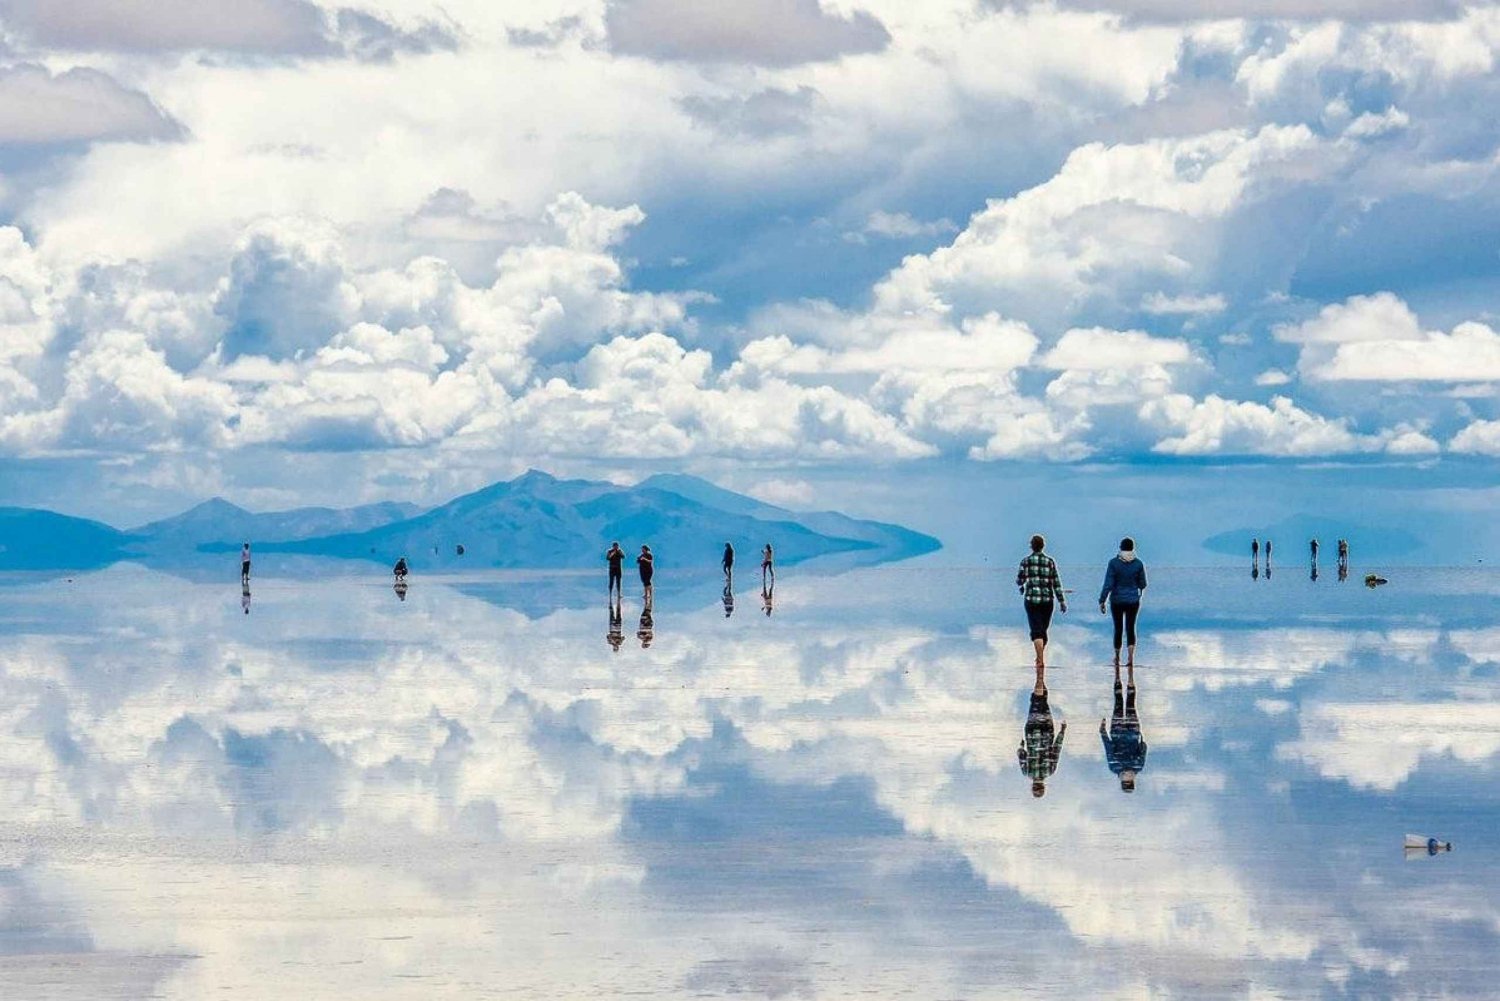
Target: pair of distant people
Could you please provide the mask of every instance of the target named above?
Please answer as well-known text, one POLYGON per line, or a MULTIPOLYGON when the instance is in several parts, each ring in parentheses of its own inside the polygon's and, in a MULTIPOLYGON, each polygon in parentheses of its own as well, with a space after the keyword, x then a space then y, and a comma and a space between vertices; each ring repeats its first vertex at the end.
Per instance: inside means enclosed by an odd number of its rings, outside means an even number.
MULTIPOLYGON (((1114 665, 1119 666, 1123 640, 1127 651, 1128 662, 1132 667, 1137 640, 1136 627, 1142 594, 1147 585, 1145 568, 1135 551, 1134 539, 1128 537, 1121 539, 1119 551, 1108 563, 1099 597, 1099 612, 1112 614, 1114 665)), ((1055 560, 1045 552, 1045 538, 1035 534, 1030 541, 1030 552, 1020 563, 1015 583, 1023 597, 1030 635, 1035 651, 1035 665, 1039 673, 1045 668, 1045 652, 1054 609, 1067 614, 1066 590, 1062 587, 1055 560)))
MULTIPOLYGON (((608 586, 611 597, 619 597, 623 587, 623 563, 626 555, 618 541, 613 541, 605 554, 608 570, 608 586)), ((637 559, 638 571, 646 599, 650 600, 653 595, 654 557, 648 545, 642 545, 637 559)))
MULTIPOLYGON (((761 566, 764 590, 768 582, 773 583, 775 579, 774 566, 774 553, 772 545, 768 541, 763 548, 761 566)), ((721 564, 727 583, 732 582, 735 559, 735 552, 731 542, 726 541, 724 548, 721 564)))

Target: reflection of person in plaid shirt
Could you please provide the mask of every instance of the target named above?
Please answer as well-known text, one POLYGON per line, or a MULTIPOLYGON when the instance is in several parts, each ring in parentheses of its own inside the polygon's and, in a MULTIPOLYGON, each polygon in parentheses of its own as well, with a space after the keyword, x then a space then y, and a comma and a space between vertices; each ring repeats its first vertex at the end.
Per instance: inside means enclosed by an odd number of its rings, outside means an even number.
POLYGON ((1031 638, 1034 644, 1036 656, 1036 668, 1041 669, 1044 665, 1044 654, 1055 598, 1059 609, 1066 614, 1066 600, 1055 563, 1044 551, 1045 541, 1041 535, 1034 535, 1031 540, 1031 553, 1021 561, 1016 582, 1024 598, 1031 638))
POLYGON ((1046 689, 1039 670, 1038 680, 1030 698, 1028 717, 1022 741, 1018 747, 1018 761, 1021 771, 1032 779, 1032 795, 1039 798, 1045 794, 1045 780, 1055 772, 1066 730, 1066 721, 1055 731, 1046 689))

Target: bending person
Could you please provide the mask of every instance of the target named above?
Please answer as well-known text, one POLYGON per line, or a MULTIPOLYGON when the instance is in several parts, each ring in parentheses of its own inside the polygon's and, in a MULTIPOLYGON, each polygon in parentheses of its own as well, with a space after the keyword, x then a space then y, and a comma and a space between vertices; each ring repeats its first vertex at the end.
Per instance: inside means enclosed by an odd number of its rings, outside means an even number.
POLYGON ((1113 623, 1113 665, 1119 668, 1122 637, 1127 641, 1127 662, 1132 668, 1136 643, 1136 624, 1142 593, 1147 585, 1144 565, 1136 555, 1133 538, 1127 537, 1121 540, 1119 553, 1109 561, 1099 599, 1100 613, 1105 613, 1107 600, 1113 623))
POLYGON ((1035 650, 1035 665, 1039 670, 1045 667, 1044 653, 1055 602, 1057 608, 1066 615, 1066 600, 1054 560, 1044 552, 1045 541, 1042 535, 1034 535, 1030 541, 1031 553, 1021 560, 1016 580, 1017 585, 1023 597, 1030 634, 1035 650))

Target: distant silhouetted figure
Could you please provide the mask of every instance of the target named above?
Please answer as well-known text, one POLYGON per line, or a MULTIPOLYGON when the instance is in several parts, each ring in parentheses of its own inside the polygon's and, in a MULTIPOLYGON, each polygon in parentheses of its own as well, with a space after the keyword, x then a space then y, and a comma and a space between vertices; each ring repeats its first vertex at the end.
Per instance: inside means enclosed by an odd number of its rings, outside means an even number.
POLYGON ((1042 535, 1034 535, 1030 541, 1031 552, 1020 563, 1016 582, 1022 596, 1028 620, 1029 632, 1035 651, 1035 665, 1039 671, 1045 666, 1044 653, 1055 601, 1057 609, 1066 614, 1066 600, 1054 560, 1044 552, 1045 541, 1042 535))
POLYGON ((242 609, 245 615, 250 614, 251 602, 251 592, 248 579, 242 580, 242 609))
POLYGON ((625 555, 623 550, 615 540, 605 555, 608 565, 608 593, 612 596, 619 596, 622 591, 622 568, 625 555))
POLYGON ((396 581, 401 582, 405 581, 409 572, 409 569, 406 558, 402 556, 394 563, 393 572, 396 581))
POLYGON ((654 623, 652 603, 648 600, 644 606, 640 617, 638 630, 636 635, 643 649, 649 648, 654 639, 654 623))
POLYGON ((1267 539, 1265 545, 1265 555, 1267 571, 1269 572, 1271 566, 1272 554, 1272 540, 1267 539))
POLYGON ((1260 547, 1258 538, 1253 538, 1251 547, 1252 555, 1252 567, 1258 569, 1259 565, 1259 551, 1260 547))
POLYGON ((774 557, 772 545, 768 542, 764 547, 762 555, 762 562, 761 566, 763 579, 763 589, 767 581, 767 575, 769 575, 769 579, 773 586, 775 578, 774 567, 774 557))
POLYGON ((732 586, 727 582, 722 593, 722 602, 726 619, 731 617, 735 607, 735 600, 732 586))
POLYGON ((1128 685, 1123 692, 1118 663, 1114 672, 1114 697, 1113 714, 1107 731, 1105 720, 1101 718, 1100 731, 1107 764, 1111 772, 1120 777, 1121 790, 1128 793, 1134 792, 1136 776, 1144 769, 1147 747, 1142 737, 1136 709, 1136 688, 1133 676, 1133 668, 1128 668, 1128 685))
POLYGON ((1337 543, 1337 557, 1338 579, 1342 581, 1346 580, 1348 575, 1348 545, 1347 540, 1340 538, 1337 543))
POLYGON ((251 571, 251 547, 247 540, 242 546, 241 559, 241 574, 242 584, 249 582, 251 571))
POLYGON ((1121 540, 1119 553, 1109 561, 1099 599, 1100 614, 1106 611, 1107 599, 1113 622, 1113 665, 1119 669, 1122 635, 1127 642, 1128 662, 1132 667, 1136 642, 1136 624, 1142 593, 1147 585, 1144 563, 1136 556, 1134 539, 1127 537, 1121 540))
POLYGON ((645 600, 649 603, 652 597, 653 591, 654 559, 648 545, 642 545, 641 552, 637 558, 638 568, 645 600))
POLYGON ((1312 560, 1316 562, 1319 552, 1319 541, 1315 537, 1310 540, 1310 555, 1312 560))
POLYGON ((735 556, 734 550, 732 544, 726 540, 721 565, 727 582, 732 581, 735 556))
POLYGON ((1066 730, 1066 721, 1055 730, 1044 678, 1044 668, 1038 663, 1036 670, 1036 681, 1029 700, 1028 715, 1021 742, 1018 747, 1018 761, 1020 770, 1032 780, 1031 790, 1033 797, 1040 798, 1045 794, 1045 781, 1055 772, 1066 730))
POLYGON ((764 614, 768 617, 772 615, 774 604, 774 582, 768 586, 764 586, 761 594, 764 614))
POLYGON ((614 652, 618 653, 624 641, 623 626, 623 615, 621 605, 617 599, 609 604, 609 629, 607 635, 607 641, 614 652))

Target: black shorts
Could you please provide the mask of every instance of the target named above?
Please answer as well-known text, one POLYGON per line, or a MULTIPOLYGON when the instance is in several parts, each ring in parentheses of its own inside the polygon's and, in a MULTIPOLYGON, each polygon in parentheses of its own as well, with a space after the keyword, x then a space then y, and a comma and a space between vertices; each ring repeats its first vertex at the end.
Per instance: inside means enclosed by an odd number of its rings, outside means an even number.
POLYGON ((249 576, 251 565, 250 561, 242 561, 242 576, 249 576))
POLYGON ((651 586, 653 573, 649 572, 642 572, 640 576, 643 586, 651 586))
POLYGON ((1025 606, 1031 638, 1033 640, 1040 639, 1045 641, 1048 637, 1048 631, 1054 610, 1054 603, 1049 601, 1042 603, 1025 602, 1025 606))

